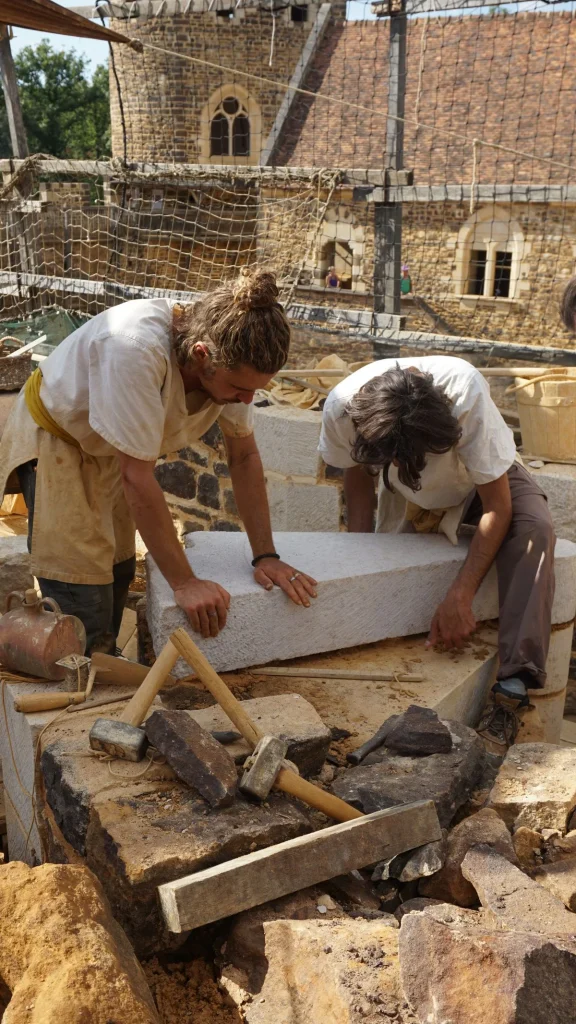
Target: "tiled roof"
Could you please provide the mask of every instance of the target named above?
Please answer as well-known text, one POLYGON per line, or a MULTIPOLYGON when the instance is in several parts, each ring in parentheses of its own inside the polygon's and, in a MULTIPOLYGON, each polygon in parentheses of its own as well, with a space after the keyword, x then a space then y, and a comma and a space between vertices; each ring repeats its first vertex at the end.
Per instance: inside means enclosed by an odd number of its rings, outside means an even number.
MULTIPOLYGON (((406 118, 431 126, 433 130, 406 123, 404 167, 415 169, 415 184, 470 183, 472 174, 472 140, 476 137, 528 153, 551 158, 572 165, 572 170, 481 146, 477 181, 484 183, 576 183, 575 127, 576 107, 576 15, 571 12, 455 16, 409 19, 406 97, 406 118)), ((303 86, 330 96, 332 100, 299 98, 285 127, 275 162, 301 166, 383 167, 386 127, 389 19, 374 21, 337 23, 327 32, 303 86), (337 102, 341 97, 359 108, 344 106, 337 102)))

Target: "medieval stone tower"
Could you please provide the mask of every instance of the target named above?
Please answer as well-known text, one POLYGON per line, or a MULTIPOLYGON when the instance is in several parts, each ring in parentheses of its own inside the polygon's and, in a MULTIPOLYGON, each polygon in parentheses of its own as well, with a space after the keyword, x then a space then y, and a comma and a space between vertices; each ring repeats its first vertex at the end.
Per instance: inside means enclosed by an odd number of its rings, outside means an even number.
MULTIPOLYGON (((110 25, 139 38, 147 45, 141 55, 123 46, 115 46, 115 68, 111 68, 111 105, 113 155, 130 161, 257 165, 285 93, 322 6, 312 0, 282 2, 278 0, 191 0, 186 5, 178 0, 157 1, 125 8, 138 16, 113 20, 110 25), (257 79, 261 77, 281 83, 277 86, 257 79), (237 72, 247 72, 256 78, 247 78, 237 72)), ((331 4, 330 24, 345 19, 345 0, 331 4)), ((323 16, 330 5, 323 5, 323 16)))

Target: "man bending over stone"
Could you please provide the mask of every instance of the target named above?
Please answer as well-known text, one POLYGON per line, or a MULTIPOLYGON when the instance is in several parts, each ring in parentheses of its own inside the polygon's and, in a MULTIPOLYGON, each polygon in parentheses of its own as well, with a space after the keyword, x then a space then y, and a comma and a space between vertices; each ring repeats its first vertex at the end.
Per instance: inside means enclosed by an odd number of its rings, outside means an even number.
POLYGON ((476 627, 471 603, 490 566, 496 561, 499 590, 499 671, 491 702, 478 729, 497 745, 513 743, 519 727, 518 712, 529 704, 528 689, 543 687, 551 628, 551 611, 554 589, 554 531, 544 492, 518 460, 512 434, 492 400, 487 383, 477 369, 459 358, 435 356, 382 360, 363 367, 335 387, 325 402, 319 449, 326 463, 343 469, 349 531, 371 533, 377 503, 377 532, 442 532, 455 544, 460 522, 476 525, 466 560, 433 618, 428 644, 460 649, 476 627), (377 501, 374 480, 380 473, 381 479, 377 501))
POLYGON ((205 637, 214 636, 225 626, 231 595, 215 581, 196 578, 187 560, 153 469, 159 455, 176 451, 198 439, 217 421, 223 433, 236 503, 252 548, 255 580, 267 590, 279 585, 293 602, 307 607, 315 593, 315 581, 281 560, 274 547, 262 465, 253 434, 253 397, 286 362, 291 332, 272 273, 244 272, 234 287, 223 287, 185 308, 168 299, 135 300, 112 308, 94 317, 64 340, 29 379, 7 423, 0 447, 0 484, 4 492, 9 475, 16 469, 29 512, 29 542, 33 573, 38 577, 43 596, 55 598, 64 612, 78 615, 87 630, 87 650, 114 651, 128 590, 135 568, 135 525, 194 629, 205 637))

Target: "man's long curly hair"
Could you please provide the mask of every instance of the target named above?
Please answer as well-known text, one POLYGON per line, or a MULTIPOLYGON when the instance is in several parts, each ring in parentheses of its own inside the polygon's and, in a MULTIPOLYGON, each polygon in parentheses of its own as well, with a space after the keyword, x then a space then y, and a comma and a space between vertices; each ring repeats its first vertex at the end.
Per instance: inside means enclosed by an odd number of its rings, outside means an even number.
POLYGON ((414 368, 403 369, 398 365, 367 382, 348 403, 347 411, 357 431, 351 454, 356 463, 383 469, 384 484, 388 490, 393 490, 389 480, 389 465, 397 461, 399 482, 415 491, 421 490, 420 476, 425 467, 428 454, 444 454, 458 443, 462 430, 453 414, 450 401, 429 373, 424 373, 414 368))

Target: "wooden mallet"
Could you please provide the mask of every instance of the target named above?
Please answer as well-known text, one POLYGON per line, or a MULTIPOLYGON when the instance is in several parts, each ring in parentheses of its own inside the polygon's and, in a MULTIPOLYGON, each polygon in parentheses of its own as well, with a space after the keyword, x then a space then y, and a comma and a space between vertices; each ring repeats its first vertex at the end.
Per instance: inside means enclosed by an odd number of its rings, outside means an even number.
MULTIPOLYGON (((265 791, 268 779, 273 787, 299 799, 338 821, 342 822, 363 816, 361 812, 344 801, 299 776, 295 771, 282 766, 286 748, 275 738, 266 737, 266 743, 262 743, 257 759, 262 756, 258 794, 254 775, 251 789, 251 779, 246 779, 247 790, 257 795, 265 791), (275 739, 279 746, 272 745, 270 739, 275 739), (264 769, 264 755, 269 758, 264 769)), ((242 705, 233 695, 228 687, 212 667, 204 655, 183 628, 178 628, 170 637, 171 645, 188 663, 236 727, 253 749, 265 739, 265 735, 250 719, 242 705)))

